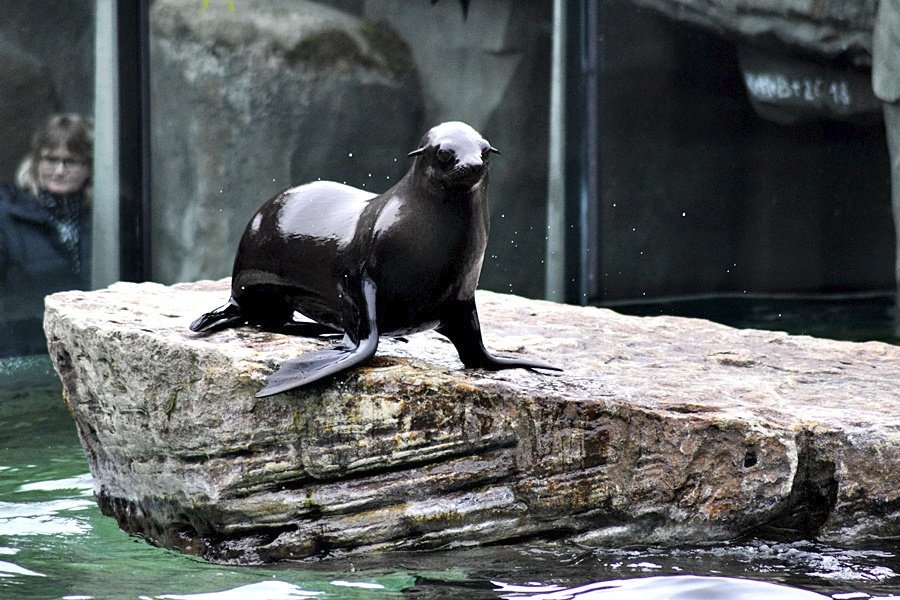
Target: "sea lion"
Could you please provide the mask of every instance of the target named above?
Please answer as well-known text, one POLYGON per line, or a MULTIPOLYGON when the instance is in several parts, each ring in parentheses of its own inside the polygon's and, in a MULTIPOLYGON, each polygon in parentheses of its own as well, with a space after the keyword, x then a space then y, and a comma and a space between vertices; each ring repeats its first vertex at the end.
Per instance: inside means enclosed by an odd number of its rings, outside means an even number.
POLYGON ((343 342, 334 348, 308 353, 285 362, 256 396, 263 397, 298 388, 367 361, 375 354, 380 335, 398 337, 434 328, 453 342, 465 367, 495 370, 510 368, 562 370, 542 362, 492 356, 484 347, 474 296, 481 270, 490 225, 487 196, 490 154, 499 153, 474 128, 462 122, 447 122, 429 129, 418 148, 407 155, 415 159, 408 173, 381 196, 340 183, 321 181, 287 189, 265 203, 251 219, 240 242, 233 268, 231 297, 226 304, 196 319, 189 328, 196 332, 209 332, 250 323, 272 331, 311 336, 343 332, 343 342), (315 322, 294 321, 295 310, 315 322))

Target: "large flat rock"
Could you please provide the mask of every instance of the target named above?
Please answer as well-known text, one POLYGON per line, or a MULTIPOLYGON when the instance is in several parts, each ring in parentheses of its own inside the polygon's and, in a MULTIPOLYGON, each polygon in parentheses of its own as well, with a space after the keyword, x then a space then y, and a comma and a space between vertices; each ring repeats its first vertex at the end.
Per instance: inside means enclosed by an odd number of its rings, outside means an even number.
POLYGON ((449 547, 560 535, 585 544, 679 543, 755 535, 844 541, 900 535, 900 348, 878 343, 855 344, 725 327, 698 319, 625 317, 608 310, 567 306, 480 291, 478 300, 488 347, 500 354, 523 353, 564 366, 561 376, 516 370, 495 373, 462 369, 452 345, 435 333, 417 334, 404 341, 384 339, 372 364, 306 389, 264 399, 254 398, 269 373, 286 359, 331 342, 287 337, 243 327, 200 338, 186 329, 191 319, 227 299, 227 281, 176 285, 120 284, 95 292, 67 292, 48 297, 45 324, 50 350, 91 466, 98 503, 126 529, 153 542, 218 561, 261 562, 338 552, 449 547))

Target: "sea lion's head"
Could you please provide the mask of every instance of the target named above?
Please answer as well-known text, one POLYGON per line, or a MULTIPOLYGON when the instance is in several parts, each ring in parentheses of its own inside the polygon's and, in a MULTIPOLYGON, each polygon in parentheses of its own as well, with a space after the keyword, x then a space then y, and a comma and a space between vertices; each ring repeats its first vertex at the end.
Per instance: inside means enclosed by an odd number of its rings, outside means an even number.
POLYGON ((408 154, 416 159, 416 168, 432 183, 448 190, 470 190, 480 185, 486 180, 490 154, 499 152, 472 127, 462 122, 445 122, 430 129, 422 139, 419 148, 408 154))

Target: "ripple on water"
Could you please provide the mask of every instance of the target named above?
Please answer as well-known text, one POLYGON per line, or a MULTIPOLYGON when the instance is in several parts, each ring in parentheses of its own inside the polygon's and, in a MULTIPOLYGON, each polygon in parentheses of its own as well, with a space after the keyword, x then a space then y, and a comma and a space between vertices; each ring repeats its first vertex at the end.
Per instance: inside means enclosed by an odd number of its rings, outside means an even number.
POLYGON ((676 575, 598 582, 574 588, 547 591, 543 589, 535 593, 526 586, 512 586, 499 582, 494 582, 503 599, 516 600, 695 600, 699 598, 718 599, 763 600, 818 600, 831 598, 823 595, 773 583, 722 577, 676 575))
POLYGON ((64 498, 42 502, 0 502, 0 536, 19 536, 42 535, 48 536, 65 535, 79 535, 90 531, 91 527, 86 518, 68 515, 67 513, 94 508, 95 504, 92 499, 82 498, 64 498))
MULTIPOLYGON (((290 600, 309 598, 322 595, 322 591, 307 591, 293 584, 280 581, 268 581, 241 586, 236 588, 218 592, 191 594, 168 594, 154 597, 159 600, 290 600)), ((142 596, 140 600, 154 600, 149 597, 142 596)))
POLYGON ((72 490, 78 490, 84 493, 92 493, 93 489, 93 480, 89 472, 78 476, 46 481, 41 481, 25 483, 20 486, 17 491, 22 492, 49 491, 72 490))

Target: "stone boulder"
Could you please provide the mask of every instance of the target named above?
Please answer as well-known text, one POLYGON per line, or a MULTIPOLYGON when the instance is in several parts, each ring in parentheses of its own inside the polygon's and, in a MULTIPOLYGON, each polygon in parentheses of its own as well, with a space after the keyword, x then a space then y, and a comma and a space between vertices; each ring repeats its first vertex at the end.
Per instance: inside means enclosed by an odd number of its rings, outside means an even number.
POLYGON ((524 354, 566 367, 561 375, 512 370, 495 373, 462 369, 452 345, 434 332, 383 341, 372 363, 308 388, 264 399, 253 396, 281 361, 333 342, 288 337, 244 327, 201 337, 187 331, 190 320, 227 299, 228 281, 175 285, 121 283, 100 291, 59 293, 47 298, 45 328, 51 355, 89 460, 99 506, 127 531, 160 545, 221 562, 264 562, 336 553, 457 547, 553 536, 596 545, 685 543, 755 535, 851 542, 900 534, 900 348, 878 343, 848 343, 726 327, 697 319, 625 317, 605 309, 574 307, 479 291, 478 299, 487 345, 499 354, 524 354))
POLYGON ((763 1, 759 0, 632 0, 635 4, 657 10, 677 20, 700 25, 745 40, 768 46, 773 39, 786 46, 827 58, 844 57, 858 65, 871 65, 871 45, 877 0, 818 1, 798 0, 763 1))
POLYGON ((422 101, 408 47, 390 28, 311 1, 265 0, 236 4, 232 12, 227 2, 210 2, 204 10, 197 3, 178 0, 158 0, 151 6, 151 119, 154 276, 164 282, 230 275, 234 250, 251 215, 267 199, 286 187, 319 179, 330 179, 381 192, 402 176, 409 164, 405 154, 416 148, 421 134, 422 101))

